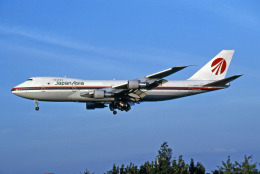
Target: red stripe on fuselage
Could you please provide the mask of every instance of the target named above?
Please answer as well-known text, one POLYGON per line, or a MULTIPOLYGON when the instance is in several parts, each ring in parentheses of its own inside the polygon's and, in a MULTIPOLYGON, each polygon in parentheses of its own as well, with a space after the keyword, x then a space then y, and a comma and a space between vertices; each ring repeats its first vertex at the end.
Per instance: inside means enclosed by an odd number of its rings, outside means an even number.
MULTIPOLYGON (((37 90, 54 89, 86 89, 100 89, 110 87, 108 86, 45 86, 43 87, 20 87, 14 88, 10 91, 21 90, 33 90, 31 89, 37 90)), ((175 87, 165 86, 163 87, 157 87, 154 89, 169 89, 190 90, 194 89, 199 90, 212 90, 223 89, 223 87, 175 87)))
POLYGON ((223 87, 156 87, 156 89, 187 89, 185 90, 195 89, 200 90, 198 89, 205 90, 212 90, 223 89, 223 87))

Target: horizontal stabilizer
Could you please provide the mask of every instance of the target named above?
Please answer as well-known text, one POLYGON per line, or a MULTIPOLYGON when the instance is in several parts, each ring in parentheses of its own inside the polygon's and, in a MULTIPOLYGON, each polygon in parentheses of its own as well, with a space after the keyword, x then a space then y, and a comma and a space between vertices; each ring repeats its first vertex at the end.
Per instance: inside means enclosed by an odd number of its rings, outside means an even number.
POLYGON ((216 86, 224 86, 228 83, 240 77, 241 76, 243 75, 236 75, 220 80, 210 83, 209 83, 205 85, 202 86, 205 86, 209 87, 216 86))

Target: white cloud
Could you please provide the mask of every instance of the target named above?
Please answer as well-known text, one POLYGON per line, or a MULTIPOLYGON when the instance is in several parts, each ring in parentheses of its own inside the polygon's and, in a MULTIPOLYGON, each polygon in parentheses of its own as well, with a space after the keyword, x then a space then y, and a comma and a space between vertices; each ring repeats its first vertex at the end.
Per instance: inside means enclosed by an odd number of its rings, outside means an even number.
MULTIPOLYGON (((187 53, 169 50, 163 50, 155 48, 147 48, 146 46, 146 50, 142 51, 143 53, 130 52, 122 50, 118 50, 113 48, 109 48, 99 47, 84 43, 82 43, 71 40, 60 38, 56 36, 55 37, 50 34, 32 31, 24 29, 20 27, 11 27, 0 24, 0 33, 10 34, 12 35, 16 35, 27 38, 37 41, 58 46, 76 50, 85 51, 85 52, 98 54, 104 56, 108 56, 112 57, 115 61, 117 59, 121 61, 123 60, 132 61, 136 61, 145 63, 150 62, 162 63, 161 59, 167 62, 171 62, 175 56, 179 58, 174 60, 177 62, 181 56, 181 58, 194 57, 194 56, 187 53), (147 50, 150 52, 147 54, 147 50)), ((21 50, 22 46, 16 46, 16 50, 19 47, 21 50)), ((32 50, 31 47, 26 50, 32 50)), ((13 42, 12 44, 9 45, 13 46, 13 42)), ((25 46, 22 47, 25 49, 25 46)), ((2 42, 3 45, 3 39, 2 42)), ((175 65, 178 66, 180 65, 175 65)))
POLYGON ((213 151, 217 153, 221 153, 228 152, 230 153, 238 151, 237 150, 233 148, 229 149, 225 148, 214 148, 213 151))
MULTIPOLYGON (((0 31, 8 34, 12 34, 21 36, 32 39, 38 41, 56 45, 72 49, 80 50, 85 51, 92 51, 92 52, 115 56, 120 57, 129 57, 134 58, 137 56, 139 57, 140 55, 135 54, 127 52, 120 50, 116 50, 98 47, 93 46, 85 43, 81 43, 70 40, 68 40, 51 36, 51 35, 38 32, 25 30, 19 27, 10 27, 2 25, 0 25, 0 31)), ((145 56, 146 55, 142 56, 145 57, 145 56)))
MULTIPOLYGON (((65 38, 65 39, 53 34, 49 34, 33 31, 19 27, 13 27, 2 25, 0 22, 0 34, 5 36, 0 42, 1 49, 6 49, 20 52, 30 55, 23 58, 30 59, 44 59, 50 62, 59 61, 65 62, 67 64, 73 61, 75 66, 80 66, 92 70, 98 68, 100 72, 107 72, 108 68, 115 72, 121 72, 121 75, 125 77, 124 73, 132 78, 136 78, 136 71, 129 71, 129 69, 138 69, 138 71, 141 75, 145 75, 171 67, 172 66, 180 66, 194 64, 194 60, 199 59, 199 56, 184 52, 173 50, 162 49, 147 47, 135 49, 132 45, 133 52, 111 48, 100 47, 74 41, 65 38), (128 66, 128 70, 124 69, 128 66), (191 57, 193 61, 190 61, 191 57)), ((180 78, 179 79, 187 78, 185 76, 180 78)), ((118 78, 124 78, 119 76, 115 76, 118 78)), ((185 73, 179 75, 185 75, 185 73)))

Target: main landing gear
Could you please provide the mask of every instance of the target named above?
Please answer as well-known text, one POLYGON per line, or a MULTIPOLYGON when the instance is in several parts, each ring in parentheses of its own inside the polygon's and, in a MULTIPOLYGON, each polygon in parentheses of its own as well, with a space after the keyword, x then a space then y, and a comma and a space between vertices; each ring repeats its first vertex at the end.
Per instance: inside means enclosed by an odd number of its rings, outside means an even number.
POLYGON ((35 110, 38 111, 39 110, 39 106, 37 105, 39 105, 38 100, 34 100, 34 102, 36 105, 35 110))
POLYGON ((131 105, 130 107, 129 103, 120 101, 121 102, 114 102, 109 104, 109 107, 112 112, 113 110, 113 114, 116 115, 117 113, 118 112, 114 109, 117 109, 121 111, 125 111, 127 112, 131 109, 131 105))

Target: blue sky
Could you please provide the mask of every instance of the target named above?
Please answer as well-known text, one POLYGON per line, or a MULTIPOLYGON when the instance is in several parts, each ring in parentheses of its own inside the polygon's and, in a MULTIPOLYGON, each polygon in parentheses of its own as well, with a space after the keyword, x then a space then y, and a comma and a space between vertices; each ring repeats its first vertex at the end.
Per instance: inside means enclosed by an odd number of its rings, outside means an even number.
POLYGON ((231 160, 241 161, 245 154, 254 155, 254 160, 260 162, 260 140, 259 133, 260 113, 259 109, 260 97, 259 68, 260 22, 259 1, 216 0, 182 1, 160 0, 102 1, 40 1, 26 0, 22 1, 2 0, 0 4, 0 74, 1 80, 0 153, 0 173, 10 174, 19 173, 33 174, 46 172, 75 174, 87 169, 97 173, 101 173, 111 169, 113 164, 131 163, 140 164, 155 158, 158 150, 163 141, 167 141, 175 156, 182 154, 187 161, 191 158, 201 162, 210 172, 231 154, 231 160), (229 89, 165 102, 145 103, 136 106, 128 113, 122 112, 115 117, 108 109, 87 111, 83 103, 60 103, 40 102, 40 112, 35 112, 33 101, 20 98, 11 93, 11 88, 33 76, 56 76, 86 79, 132 79, 160 71, 173 66, 195 65, 166 78, 170 80, 187 79, 219 52, 224 49, 232 49, 236 50, 227 75, 244 74, 244 76, 233 82, 229 89))

